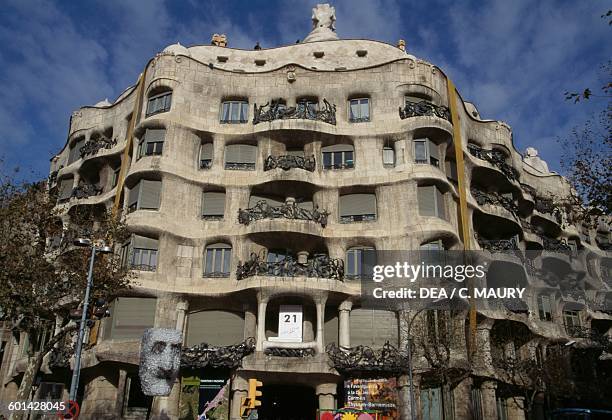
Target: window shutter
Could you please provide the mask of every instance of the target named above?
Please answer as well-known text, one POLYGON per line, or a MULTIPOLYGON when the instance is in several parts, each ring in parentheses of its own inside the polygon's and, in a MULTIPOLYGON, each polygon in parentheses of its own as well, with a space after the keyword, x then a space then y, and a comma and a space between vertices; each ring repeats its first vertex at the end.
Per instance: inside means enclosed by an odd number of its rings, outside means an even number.
POLYGON ((136 298, 130 298, 125 297, 118 298, 113 302, 112 313, 113 321, 111 335, 111 339, 140 339, 145 329, 150 328, 154 326, 156 303, 156 299, 136 298))
POLYGON ((446 168, 446 172, 447 178, 451 179, 452 180, 457 181, 458 177, 457 176, 457 166, 455 161, 450 160, 445 162, 446 168))
POLYGON ((354 347, 359 345, 363 345, 380 348, 388 341, 393 345, 397 347, 398 343, 398 333, 399 333, 397 316, 394 312, 382 310, 360 309, 355 309, 351 311, 349 320, 350 326, 350 330, 351 346, 354 347))
POLYGON ((63 200, 70 198, 72 194, 72 191, 74 182, 74 178, 65 178, 67 179, 63 179, 60 181, 59 190, 59 194, 58 199, 63 200))
POLYGON ((340 196, 340 216, 342 217, 347 216, 372 214, 376 215, 376 198, 375 194, 351 194, 347 195, 340 196))
POLYGON ((138 208, 141 209, 159 209, 160 205, 161 185, 161 181, 141 180, 141 190, 139 203, 138 208))
POLYGON ((83 138, 82 138, 74 144, 72 148, 70 149, 68 163, 69 165, 74 162, 81 158, 80 151, 81 147, 83 147, 85 143, 85 139, 83 138))
POLYGON ((432 157, 438 160, 439 160, 439 149, 438 145, 437 145, 430 140, 428 141, 428 145, 430 157, 432 157))
POLYGON ((446 219, 446 209, 445 205, 444 194, 441 192, 435 187, 434 186, 436 196, 437 212, 437 216, 443 219, 446 219))
POLYGON ((427 162, 427 139, 422 139, 418 140, 414 140, 415 160, 417 162, 427 162))
POLYGON ((227 346, 239 343, 244 340, 244 317, 240 314, 227 311, 222 311, 208 310, 195 313, 189 314, 187 324, 186 345, 190 347, 202 343, 206 343, 212 346, 227 346))
POLYGON ((137 183, 134 187, 130 189, 129 193, 128 206, 129 207, 137 203, 138 202, 141 185, 141 182, 137 183))
POLYGON ((339 339, 339 321, 337 315, 331 311, 326 311, 325 318, 324 329, 324 333, 325 345, 332 343, 338 343, 339 339))
POLYGON ((201 152, 200 159, 203 160, 212 160, 213 154, 213 144, 211 143, 205 143, 201 145, 201 152))
POLYGON ((249 200, 249 208, 251 208, 255 206, 259 201, 266 201, 269 206, 276 207, 281 206, 285 204, 285 200, 279 197, 278 197, 252 195, 251 196, 249 200))
POLYGON ((389 147, 384 147, 383 150, 383 164, 386 165, 394 165, 395 163, 395 153, 393 148, 389 147))
POLYGON ((147 129, 145 133, 145 143, 163 142, 165 138, 165 134, 166 130, 164 129, 147 129))
POLYGON ((146 249, 158 250, 158 240, 153 238, 149 238, 144 236, 134 235, 133 238, 133 248, 146 249))
POLYGON ((348 144, 336 144, 328 146, 322 147, 322 152, 350 152, 354 151, 354 147, 352 145, 348 144))
POLYGON ((225 153, 225 161, 231 163, 235 163, 239 162, 240 154, 240 150, 239 145, 235 144, 230 145, 226 146, 225 153))
POLYGON ((435 191, 435 186, 419 186, 417 191, 417 195, 419 207, 419 214, 422 216, 436 216, 435 191))
POLYGON ((250 163, 255 164, 256 160, 257 151, 257 147, 256 146, 248 145, 240 145, 240 162, 245 163, 250 163))
POLYGON ((204 192, 202 198, 202 216, 223 216, 225 207, 225 192, 204 192))

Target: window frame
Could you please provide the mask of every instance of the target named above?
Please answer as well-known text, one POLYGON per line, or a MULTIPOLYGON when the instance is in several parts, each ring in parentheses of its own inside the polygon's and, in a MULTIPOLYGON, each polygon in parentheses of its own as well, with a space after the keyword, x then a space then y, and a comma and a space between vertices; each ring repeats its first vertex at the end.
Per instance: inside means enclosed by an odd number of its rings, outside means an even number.
POLYGON ((375 253, 375 248, 370 246, 356 246, 347 249, 345 255, 345 279, 354 280, 358 280, 368 278, 368 273, 361 272, 364 265, 364 251, 374 251, 375 253), (353 264, 350 263, 351 259, 351 255, 352 253, 353 264))
POLYGON ((351 223, 366 222, 374 222, 378 220, 378 198, 375 192, 371 193, 355 193, 345 194, 339 195, 338 206, 338 221, 343 224, 351 223), (342 197, 357 195, 374 196, 374 213, 355 214, 347 215, 342 216, 342 208, 341 204, 342 200, 342 197))
POLYGON ((392 168, 396 166, 397 162, 395 150, 393 146, 391 145, 384 145, 382 151, 382 153, 383 167, 390 168, 392 168), (392 162, 390 163, 386 162, 385 159, 385 151, 391 152, 390 153, 392 157, 392 162))
POLYGON ((198 158, 199 156, 199 169, 203 170, 204 169, 211 169, 213 164, 214 154, 214 143, 212 142, 204 142, 200 144, 199 153, 198 158), (203 159, 202 156, 204 147, 209 144, 210 144, 211 151, 210 158, 208 159, 203 159))
POLYGON ((415 164, 427 164, 435 167, 440 169, 440 156, 439 145, 436 144, 428 138, 420 138, 418 139, 413 139, 413 158, 415 164), (417 157, 417 143, 421 143, 424 144, 425 160, 421 162, 417 157), (436 148, 438 151, 438 157, 433 157, 431 153, 431 148, 436 148))
POLYGON ((249 104, 248 100, 227 100, 221 102, 221 106, 219 120, 220 124, 243 124, 248 123, 249 119, 249 104), (233 108, 237 106, 238 108, 238 119, 233 119, 233 108), (226 105, 228 109, 227 114, 228 118, 224 120, 225 111, 226 105))
POLYGON ((419 206, 419 216, 424 217, 436 217, 443 220, 448 221, 449 216, 448 211, 446 200, 446 193, 442 192, 437 185, 433 184, 434 185, 417 185, 417 203, 419 206), (419 194, 418 189, 427 187, 433 187, 434 195, 433 199, 434 205, 434 215, 429 215, 421 214, 419 201, 419 194), (439 196, 443 206, 443 214, 441 215, 439 204, 439 196))
POLYGON ((351 123, 356 123, 371 122, 371 97, 359 97, 357 98, 352 98, 348 100, 348 121, 351 123), (353 102, 356 102, 359 108, 359 117, 354 118, 352 108, 353 102), (367 116, 363 116, 363 107, 364 103, 367 104, 367 116))
POLYGON ((231 245, 224 243, 214 243, 206 246, 204 250, 203 275, 204 278, 229 278, 231 273, 232 253, 233 249, 231 245), (220 254, 221 261, 218 267, 222 270, 227 267, 227 271, 215 271, 214 270, 217 265, 218 254, 220 254), (208 266, 209 266, 208 259, 209 251, 212 251, 212 260, 210 264, 210 267, 213 271, 208 271, 208 266))
POLYGON ((164 130, 163 140, 157 141, 147 142, 147 134, 149 131, 149 129, 145 130, 145 132, 140 140, 138 144, 137 157, 137 161, 146 156, 161 156, 163 153, 164 145, 166 134, 166 128, 150 130, 164 130), (150 153, 149 151, 149 145, 154 145, 150 153))
POLYGON ((350 146, 352 150, 322 150, 325 148, 330 146, 327 146, 321 149, 321 156, 322 168, 325 170, 334 170, 355 169, 355 149, 354 145, 349 144, 345 146, 350 146))
POLYGON ((128 213, 130 213, 139 210, 146 210, 159 211, 161 207, 161 199, 162 189, 163 185, 161 180, 140 179, 133 187, 129 189, 127 200, 127 209, 128 213), (149 182, 159 182, 159 198, 158 207, 154 208, 142 207, 142 181, 149 182), (138 185, 138 196, 136 202, 130 205, 130 195, 132 190, 137 187, 138 185))
POLYGON ((537 298, 538 312, 538 316, 539 320, 548 322, 552 322, 552 300, 549 294, 540 294, 537 298), (548 306, 548 311, 546 310, 545 303, 545 299, 548 306))
POLYGON ((581 310, 571 310, 563 309, 563 322, 567 333, 571 335, 575 333, 579 329, 583 326, 582 325, 580 315, 581 310), (572 321, 568 323, 568 320, 572 321))
POLYGON ((173 90, 169 89, 154 95, 149 96, 147 100, 147 105, 145 113, 145 118, 162 113, 170 111, 172 104, 172 100, 173 90), (150 111, 151 106, 151 102, 160 100, 160 99, 164 98, 164 106, 153 111, 150 111), (165 98, 169 97, 167 100, 165 98))

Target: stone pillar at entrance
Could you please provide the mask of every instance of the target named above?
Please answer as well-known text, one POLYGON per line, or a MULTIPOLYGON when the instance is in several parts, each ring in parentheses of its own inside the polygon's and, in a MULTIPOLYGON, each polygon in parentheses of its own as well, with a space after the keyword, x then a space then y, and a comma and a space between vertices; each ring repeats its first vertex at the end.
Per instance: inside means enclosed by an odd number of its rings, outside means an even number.
POLYGON ((350 347, 350 313, 352 306, 352 302, 347 300, 341 303, 339 307, 339 347, 350 347))
POLYGON ((256 351, 263 351, 263 344, 266 338, 265 335, 265 322, 267 305, 268 301, 264 298, 258 294, 258 301, 257 324, 257 332, 256 351))
POLYGON ((324 353, 324 319, 325 305, 327 298, 326 296, 320 297, 316 300, 316 313, 317 317, 316 332, 317 330, 316 337, 317 353, 324 353))
POLYGON ((496 391, 497 385, 495 381, 484 381, 481 385, 482 408, 483 410, 483 418, 488 419, 497 419, 496 391))
POLYGON ((318 398, 319 408, 321 410, 332 410, 336 408, 336 397, 337 385, 334 383, 326 383, 317 385, 315 391, 318 398))
POLYGON ((516 396, 510 398, 507 400, 508 410, 508 420, 525 420, 525 413, 524 409, 525 405, 525 398, 523 397, 516 396))

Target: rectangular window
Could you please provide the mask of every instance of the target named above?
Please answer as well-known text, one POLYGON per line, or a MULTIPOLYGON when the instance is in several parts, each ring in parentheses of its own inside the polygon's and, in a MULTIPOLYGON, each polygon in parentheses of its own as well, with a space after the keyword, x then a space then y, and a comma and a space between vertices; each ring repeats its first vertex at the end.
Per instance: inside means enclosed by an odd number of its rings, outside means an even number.
POLYGON ((418 186, 417 195, 419 206, 419 214, 422 216, 435 216, 446 220, 445 200, 444 195, 437 187, 432 185, 433 186, 418 186))
POLYGON ((362 122, 366 122, 370 121, 370 109, 369 98, 361 98, 357 99, 351 99, 349 102, 349 121, 353 123, 362 122))
POLYGON ((169 111, 171 107, 172 91, 167 91, 160 94, 150 97, 147 104, 146 117, 156 114, 169 111))
POLYGON ((318 108, 318 102, 311 100, 300 100, 297 104, 298 113, 304 113, 306 118, 315 119, 317 114, 318 108))
POLYGON ((145 329, 153 327, 154 325, 156 306, 156 299, 152 298, 120 297, 111 302, 110 309, 111 316, 105 319, 104 334, 104 339, 136 339, 140 340, 145 329))
POLYGON ((233 123, 231 124, 240 123, 248 123, 248 101, 226 101, 222 103, 221 117, 220 120, 221 123, 233 123))
POLYGON ((233 144, 226 146, 225 152, 225 169, 234 170, 255 170, 256 166, 257 150, 257 146, 245 144, 233 144))
POLYGON ((449 160, 445 162, 446 168, 446 175, 449 180, 456 182, 458 182, 457 166, 456 162, 452 160, 449 160))
POLYGON ((497 412, 497 419, 500 420, 508 420, 508 407, 506 398, 498 397, 496 398, 497 412))
POLYGON ((112 180, 111 184, 111 188, 115 188, 117 185, 119 180, 120 170, 121 172, 121 167, 120 165, 115 169, 113 169, 112 180))
POLYGON ((212 167, 213 151, 213 143, 205 143, 201 144, 200 151, 200 163, 199 165, 200 169, 209 169, 212 167))
POLYGON ((575 310, 564 310, 563 313, 565 328, 568 334, 571 335, 578 333, 581 327, 580 319, 579 315, 579 311, 575 310))
POLYGON ((229 277, 230 273, 231 254, 232 250, 230 246, 225 244, 215 244, 207 247, 205 252, 204 273, 204 277, 229 277))
POLYGON ((439 162, 440 158, 439 153, 439 147, 429 139, 425 138, 426 139, 414 139, 414 149, 415 163, 422 164, 431 164, 432 166, 439 167, 439 162))
POLYGON ((59 184, 58 201, 65 201, 69 199, 72 195, 74 180, 73 178, 65 178, 60 181, 59 184))
POLYGON ((68 160, 68 165, 80 159, 81 158, 80 149, 84 146, 86 141, 85 138, 80 138, 82 139, 77 140, 71 148, 70 148, 68 160))
POLYGON ((158 254, 158 240, 142 236, 134 235, 132 242, 130 265, 130 268, 142 271, 156 271, 158 254))
POLYGON ((346 144, 335 144, 337 145, 327 146, 322 148, 322 153, 323 169, 349 169, 354 167, 354 150, 352 145, 346 144))
POLYGON ((219 220, 223 219, 224 215, 225 205, 225 192, 204 192, 202 196, 202 218, 210 220, 219 220))
POLYGON ((551 301, 550 296, 546 295, 539 295, 538 298, 538 311, 540 320, 547 321, 552 321, 551 301))
POLYGON ((395 152, 393 148, 389 146, 385 146, 384 148, 383 146, 383 166, 388 167, 394 167, 395 165, 395 152))
POLYGON ((340 197, 339 207, 340 219, 340 223, 346 223, 376 220, 376 198, 375 194, 348 194, 340 197))
POLYGON ((346 279, 354 279, 371 278, 373 266, 376 264, 376 256, 374 248, 368 247, 361 248, 352 248, 347 251, 346 260, 346 279))
POLYGON ((132 211, 145 209, 150 210, 158 210, 160 206, 161 194, 161 188, 162 182, 160 181, 146 180, 142 180, 134 186, 129 192, 128 201, 128 211, 132 211))
POLYGON ((454 420, 454 403, 451 391, 443 391, 442 387, 436 387, 434 388, 430 388, 422 389, 420 394, 421 408, 421 418, 424 420, 454 420))
POLYGON ((139 159, 144 156, 161 155, 163 151, 163 147, 165 136, 166 129, 146 129, 145 133, 141 140, 139 144, 138 156, 136 157, 139 159))

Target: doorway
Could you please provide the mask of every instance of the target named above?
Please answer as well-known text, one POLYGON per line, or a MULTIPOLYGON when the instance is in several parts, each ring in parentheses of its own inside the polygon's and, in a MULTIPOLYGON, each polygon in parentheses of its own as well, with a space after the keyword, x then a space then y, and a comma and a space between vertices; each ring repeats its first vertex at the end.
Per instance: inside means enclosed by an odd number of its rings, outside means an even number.
POLYGON ((271 385, 262 387, 262 395, 261 399, 262 403, 258 410, 258 416, 259 420, 311 420, 316 418, 316 410, 318 407, 317 399, 313 388, 302 386, 285 384, 281 385, 271 385))

